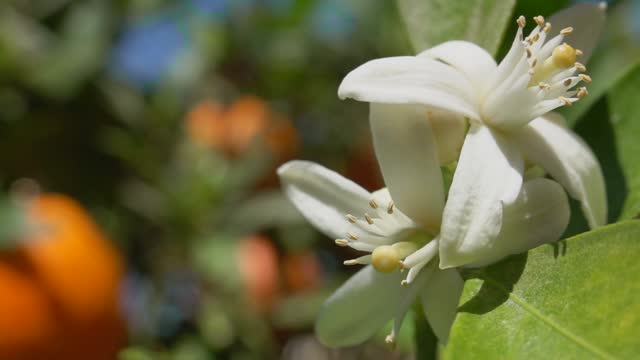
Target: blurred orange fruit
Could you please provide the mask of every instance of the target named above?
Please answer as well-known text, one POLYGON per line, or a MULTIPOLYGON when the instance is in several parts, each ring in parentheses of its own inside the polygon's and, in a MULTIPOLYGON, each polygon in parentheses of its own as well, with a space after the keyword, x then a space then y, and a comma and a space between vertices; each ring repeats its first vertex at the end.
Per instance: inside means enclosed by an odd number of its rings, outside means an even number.
POLYGON ((63 195, 47 194, 36 197, 30 204, 26 216, 35 227, 33 235, 14 250, 4 253, 0 257, 0 291, 10 295, 0 297, 0 359, 114 359, 125 340, 125 329, 118 305, 120 284, 124 273, 123 264, 119 255, 83 208, 73 200, 63 195))
POLYGON ((293 292, 301 292, 316 288, 320 283, 322 275, 321 266, 316 255, 310 251, 303 251, 305 252, 290 253, 285 256, 282 264, 284 277, 287 288, 293 292))
POLYGON ((245 152, 256 142, 265 147, 278 160, 285 160, 294 156, 298 147, 298 135, 294 126, 289 120, 274 113, 265 101, 255 96, 247 96, 238 99, 225 111, 222 105, 211 100, 205 100, 194 107, 187 115, 185 120, 188 134, 193 141, 203 146, 213 148, 232 156, 237 156, 245 152))
POLYGON ((239 243, 236 255, 236 259, 239 269, 244 289, 249 299, 250 304, 258 311, 268 311, 275 303, 279 294, 278 255, 277 250, 271 241, 266 237, 258 235, 254 235, 245 238, 239 243))
POLYGON ((222 149, 225 145, 226 122, 224 120, 224 106, 211 100, 206 100, 193 107, 186 117, 186 129, 191 140, 204 147, 212 147, 222 149))

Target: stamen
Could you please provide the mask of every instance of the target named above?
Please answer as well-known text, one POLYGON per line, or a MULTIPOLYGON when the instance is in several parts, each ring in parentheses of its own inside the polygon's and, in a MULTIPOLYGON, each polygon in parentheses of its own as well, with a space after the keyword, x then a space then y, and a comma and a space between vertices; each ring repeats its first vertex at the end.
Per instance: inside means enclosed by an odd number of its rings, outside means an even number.
POLYGON ((378 206, 377 202, 373 199, 371 199, 369 203, 370 207, 377 210, 378 206))
POLYGON ((385 339, 385 343, 393 349, 395 349, 395 336, 392 335, 394 334, 389 334, 391 335, 387 335, 385 339))
POLYGON ((350 214, 346 214, 345 216, 347 220, 351 223, 356 223, 357 219, 356 217, 350 214))
POLYGON ((371 260, 372 256, 370 255, 366 255, 354 259, 350 259, 343 262, 344 265, 352 266, 353 265, 366 265, 371 263, 371 260))
POLYGON ((365 220, 366 220, 368 224, 373 225, 374 223, 374 222, 370 215, 366 213, 364 214, 365 220))
POLYGON ((579 70, 579 71, 584 72, 587 70, 586 67, 582 64, 578 62, 575 62, 574 66, 579 70))
POLYGON ((578 76, 586 83, 591 83, 592 81, 591 77, 585 74, 579 74, 578 76))
POLYGON ((589 94, 586 87, 580 87, 576 95, 578 98, 582 98, 589 94))
POLYGON ((526 21, 525 17, 521 15, 521 17, 520 15, 516 21, 518 25, 520 28, 524 28, 526 25, 526 21))
POLYGON ((393 214, 394 210, 394 205, 395 205, 393 201, 391 201, 388 206, 387 209, 387 213, 389 214, 393 214))
POLYGON ((355 241, 356 240, 358 240, 358 236, 355 234, 351 232, 347 232, 347 236, 351 239, 355 241))
POLYGON ((560 96, 558 99, 562 101, 566 106, 571 106, 572 104, 572 102, 567 98, 563 96, 560 96))
POLYGON ((583 51, 579 49, 574 50, 576 51, 576 56, 581 56, 583 55, 583 51))
POLYGON ((574 29, 572 28, 574 27, 569 27, 562 29, 560 32, 561 35, 568 35, 572 33, 574 29))
POLYGON ((542 26, 541 27, 545 25, 545 18, 542 16, 541 15, 533 17, 534 21, 536 22, 538 26, 542 26))
POLYGON ((538 85, 538 87, 542 90, 546 90, 550 89, 551 86, 549 84, 542 82, 541 81, 538 85))
POLYGON ((339 247, 344 247, 348 246, 349 242, 345 239, 336 239, 335 241, 336 245, 341 246, 339 247))
POLYGON ((551 23, 546 23, 543 29, 544 32, 549 33, 551 31, 552 27, 551 23))

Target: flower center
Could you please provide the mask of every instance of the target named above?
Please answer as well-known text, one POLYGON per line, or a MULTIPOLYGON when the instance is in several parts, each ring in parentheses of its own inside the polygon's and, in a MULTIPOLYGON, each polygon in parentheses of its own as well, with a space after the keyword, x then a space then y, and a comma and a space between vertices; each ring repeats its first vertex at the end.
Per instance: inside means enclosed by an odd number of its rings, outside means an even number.
POLYGON ((378 246, 372 253, 371 263, 375 269, 381 272, 389 273, 399 268, 401 264, 401 260, 405 258, 416 251, 419 247, 414 243, 404 241, 406 242, 399 242, 392 245, 386 245, 378 246))
POLYGON ((417 250, 419 246, 429 240, 419 226, 397 208, 392 200, 387 197, 375 196, 369 203, 370 212, 366 212, 359 217, 349 214, 344 215, 351 225, 343 238, 334 240, 338 246, 347 246, 359 251, 364 251, 372 254, 345 261, 344 265, 369 264, 373 265, 376 270, 388 273, 399 268, 402 260, 417 250))
POLYGON ((558 107, 572 104, 588 94, 585 87, 575 88, 580 82, 590 83, 591 79, 587 74, 576 74, 586 71, 586 67, 575 60, 583 53, 564 42, 564 38, 573 32, 573 28, 569 27, 561 30, 558 35, 546 41, 552 27, 542 16, 533 17, 537 25, 527 37, 523 37, 523 29, 526 23, 525 18, 521 16, 517 19, 518 31, 510 50, 498 67, 492 79, 488 82, 482 106, 483 121, 488 125, 506 129, 520 127, 537 117, 541 116, 558 107))

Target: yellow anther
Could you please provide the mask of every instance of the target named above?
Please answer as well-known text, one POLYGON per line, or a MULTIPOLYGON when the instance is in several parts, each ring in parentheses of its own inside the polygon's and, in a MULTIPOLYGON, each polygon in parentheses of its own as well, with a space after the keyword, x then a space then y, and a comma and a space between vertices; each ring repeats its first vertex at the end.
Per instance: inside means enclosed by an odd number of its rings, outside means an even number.
POLYGON ((353 259, 349 260, 346 260, 342 263, 345 265, 351 266, 352 265, 356 265, 358 264, 357 260, 353 259))
POLYGON ((351 223, 356 223, 357 219, 356 217, 350 214, 346 214, 348 215, 345 215, 346 219, 351 223))
POLYGON ((578 62, 577 62, 573 65, 581 72, 585 72, 587 70, 585 66, 582 64, 578 62))
POLYGON ((562 29, 560 32, 560 34, 564 35, 568 35, 572 33, 574 29, 572 28, 574 27, 569 27, 562 29))
POLYGON ((377 210, 378 206, 377 202, 373 199, 371 199, 369 203, 370 207, 377 210))
POLYGON ((551 57, 554 65, 559 68, 569 68, 575 64, 576 57, 576 53, 575 49, 568 44, 564 43, 564 44, 557 46, 553 51, 551 57))
POLYGON ((552 27, 551 23, 546 23, 543 29, 544 32, 549 33, 551 31, 552 27))
POLYGON ((358 240, 358 236, 355 234, 351 232, 347 232, 347 236, 351 239, 354 240, 358 240))
POLYGON ((391 201, 388 206, 387 208, 387 212, 388 214, 392 214, 394 211, 394 207, 395 205, 393 201, 391 201))
POLYGON ((574 50, 576 51, 576 56, 581 56, 583 55, 583 51, 579 49, 574 50))
POLYGON ((582 98, 589 94, 588 93, 586 87, 581 87, 578 91, 576 95, 578 98, 582 98))
POLYGON ((572 103, 568 98, 562 96, 558 98, 558 99, 562 101, 565 105, 570 106, 572 105, 572 103))
POLYGON ((541 27, 545 25, 545 19, 544 17, 539 15, 540 16, 536 16, 533 18, 535 22, 536 22, 538 26, 542 26, 541 27))
POLYGON ((375 269, 381 272, 388 273, 392 272, 398 268, 400 258, 398 252, 394 247, 388 245, 384 245, 376 248, 372 253, 372 264, 375 269))
POLYGON ((343 247, 349 246, 348 245, 348 241, 344 239, 336 239, 335 241, 336 245, 343 247))
POLYGON ((364 215, 365 219, 367 222, 367 223, 371 225, 374 224, 373 220, 369 214, 365 213, 364 215))
POLYGON ((526 25, 526 21, 525 17, 521 15, 522 16, 519 16, 516 22, 520 28, 524 28, 526 25))
POLYGON ((591 83, 592 81, 591 77, 585 74, 579 74, 578 76, 586 83, 591 83))

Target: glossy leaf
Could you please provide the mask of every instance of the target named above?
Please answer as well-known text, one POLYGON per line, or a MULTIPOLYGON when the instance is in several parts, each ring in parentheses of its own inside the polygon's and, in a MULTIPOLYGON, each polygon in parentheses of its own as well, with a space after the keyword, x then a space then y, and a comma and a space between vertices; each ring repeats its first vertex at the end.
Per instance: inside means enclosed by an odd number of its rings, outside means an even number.
POLYGON ((466 40, 476 43, 493 55, 497 52, 505 31, 507 24, 512 23, 512 18, 511 14, 515 4, 516 0, 471 0, 465 1, 435 0, 397 0, 398 7, 407 27, 410 40, 416 53, 448 40, 466 40))
POLYGON ((640 104, 637 97, 640 92, 640 65, 632 73, 611 90, 608 101, 616 142, 616 148, 620 164, 625 177, 628 194, 620 218, 626 219, 638 216, 640 212, 640 163, 637 156, 640 152, 640 144, 637 139, 640 132, 640 104))
POLYGON ((638 239, 640 235, 640 222, 630 221, 604 227, 569 239, 554 245, 545 245, 525 254, 514 256, 488 268, 470 271, 456 321, 443 359, 467 359, 470 353, 476 359, 514 358, 560 358, 564 359, 619 358, 631 358, 640 353, 640 343, 636 340, 640 329, 640 304, 637 300, 640 284, 637 275, 640 270, 638 239))
POLYGON ((632 22, 636 21, 631 10, 633 1, 625 1, 614 8, 608 16, 600 46, 597 48, 587 66, 587 73, 592 77, 593 82, 587 85, 589 95, 578 102, 573 106, 562 109, 569 125, 574 125, 599 98, 605 95, 606 91, 616 84, 640 64, 640 41, 637 34, 632 33, 632 22))

